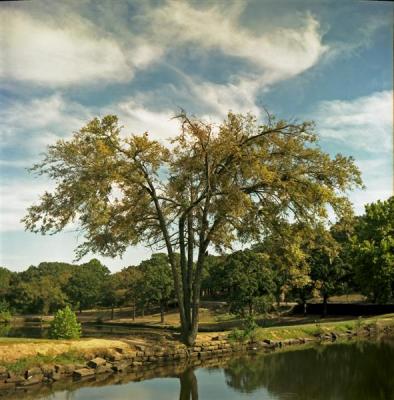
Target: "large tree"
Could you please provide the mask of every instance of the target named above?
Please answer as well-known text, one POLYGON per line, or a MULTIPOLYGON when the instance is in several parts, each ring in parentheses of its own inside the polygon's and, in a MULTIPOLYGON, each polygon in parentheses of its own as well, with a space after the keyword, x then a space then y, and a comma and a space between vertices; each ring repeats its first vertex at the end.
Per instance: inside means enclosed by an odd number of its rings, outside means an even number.
POLYGON ((43 161, 33 167, 34 171, 48 176, 57 183, 53 193, 45 192, 39 204, 30 207, 24 221, 26 228, 34 232, 51 233, 60 231, 73 221, 79 222, 87 240, 76 249, 79 258, 90 252, 97 252, 107 256, 115 256, 123 253, 127 247, 141 242, 167 251, 179 307, 183 341, 190 346, 194 343, 198 329, 200 292, 204 261, 210 246, 219 249, 230 248, 234 241, 260 240, 263 235, 290 218, 308 223, 327 218, 327 204, 338 214, 346 212, 350 206, 343 192, 352 186, 361 184, 360 174, 352 159, 339 155, 332 159, 317 146, 313 123, 297 123, 275 120, 270 114, 262 125, 253 116, 230 113, 218 127, 182 113, 178 117, 182 129, 169 147, 149 138, 148 134, 123 136, 116 116, 107 116, 101 119, 95 118, 68 140, 61 140, 49 148, 43 161), (176 251, 180 254, 178 266, 176 251))
POLYGON ((394 301, 394 195, 385 201, 378 201, 365 206, 365 214, 358 218, 355 228, 355 234, 352 240, 352 249, 355 274, 355 278, 363 294, 367 295, 369 299, 375 302, 382 303, 394 301))

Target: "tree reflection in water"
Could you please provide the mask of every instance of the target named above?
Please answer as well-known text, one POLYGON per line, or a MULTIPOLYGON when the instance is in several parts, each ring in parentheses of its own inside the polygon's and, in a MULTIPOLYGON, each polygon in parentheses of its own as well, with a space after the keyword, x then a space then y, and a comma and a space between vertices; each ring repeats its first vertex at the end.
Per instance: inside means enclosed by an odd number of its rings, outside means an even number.
POLYGON ((179 376, 180 382, 180 393, 179 400, 198 400, 198 392, 197 379, 194 372, 193 368, 188 368, 179 376))
POLYGON ((340 400, 344 399, 349 400, 369 399, 390 400, 394 399, 394 344, 387 342, 375 343, 367 342, 349 343, 326 345, 295 351, 291 351, 266 355, 247 356, 231 361, 224 369, 227 385, 239 392, 250 393, 264 387, 278 399, 290 398, 303 399, 330 400, 335 399, 340 400))

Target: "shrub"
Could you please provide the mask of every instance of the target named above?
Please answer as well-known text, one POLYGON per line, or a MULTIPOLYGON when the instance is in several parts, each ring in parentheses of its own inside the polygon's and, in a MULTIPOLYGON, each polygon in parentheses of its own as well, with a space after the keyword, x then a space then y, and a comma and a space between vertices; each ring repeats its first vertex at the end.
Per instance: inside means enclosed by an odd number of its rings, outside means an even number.
POLYGON ((239 342, 243 342, 247 340, 248 339, 246 334, 244 330, 241 330, 237 328, 236 328, 232 330, 228 336, 228 337, 230 341, 239 342))
POLYGON ((58 311, 50 325, 49 333, 49 337, 55 339, 78 339, 81 334, 81 324, 77 322, 76 314, 71 310, 69 306, 67 306, 63 309, 58 311))
POLYGON ((238 329, 233 329, 229 335, 229 339, 235 341, 239 342, 243 342, 248 340, 255 339, 256 333, 258 326, 255 320, 252 316, 248 316, 245 320, 243 324, 243 328, 242 330, 238 329))

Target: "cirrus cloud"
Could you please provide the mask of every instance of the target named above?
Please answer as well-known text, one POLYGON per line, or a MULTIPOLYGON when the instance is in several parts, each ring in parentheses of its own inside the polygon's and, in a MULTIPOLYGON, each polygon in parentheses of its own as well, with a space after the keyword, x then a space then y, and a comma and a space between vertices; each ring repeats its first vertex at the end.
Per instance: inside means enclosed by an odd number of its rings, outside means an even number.
POLYGON ((312 114, 317 123, 319 132, 322 137, 349 144, 352 148, 365 150, 369 152, 382 152, 387 153, 392 152, 393 106, 393 92, 388 90, 349 100, 333 100, 320 102, 317 106, 316 111, 312 114))

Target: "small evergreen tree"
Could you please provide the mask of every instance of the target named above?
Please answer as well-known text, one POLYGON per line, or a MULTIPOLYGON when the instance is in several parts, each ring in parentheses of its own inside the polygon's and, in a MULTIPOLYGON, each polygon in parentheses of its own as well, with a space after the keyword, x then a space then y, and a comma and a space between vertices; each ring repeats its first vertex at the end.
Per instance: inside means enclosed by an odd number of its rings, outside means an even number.
POLYGON ((77 320, 76 315, 68 305, 63 309, 58 311, 55 316, 53 321, 51 323, 49 331, 49 337, 53 339, 78 339, 81 334, 81 324, 77 320))

